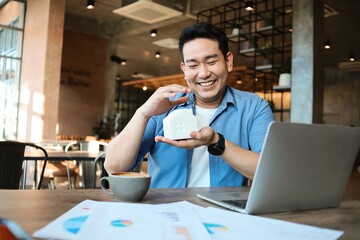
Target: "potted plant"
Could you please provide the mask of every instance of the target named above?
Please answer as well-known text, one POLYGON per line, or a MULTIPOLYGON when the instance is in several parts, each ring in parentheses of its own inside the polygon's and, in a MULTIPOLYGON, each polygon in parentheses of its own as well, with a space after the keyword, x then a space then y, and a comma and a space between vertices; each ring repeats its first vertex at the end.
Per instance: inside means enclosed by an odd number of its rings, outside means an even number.
POLYGON ((94 131, 93 135, 97 137, 97 139, 110 139, 114 134, 114 121, 113 119, 109 117, 105 117, 105 118, 97 122, 96 126, 93 127, 93 131, 94 131))
POLYGON ((265 58, 264 59, 263 65, 267 65, 271 64, 271 59, 270 59, 273 52, 274 52, 274 48, 271 41, 266 41, 264 45, 261 49, 262 52, 265 58))

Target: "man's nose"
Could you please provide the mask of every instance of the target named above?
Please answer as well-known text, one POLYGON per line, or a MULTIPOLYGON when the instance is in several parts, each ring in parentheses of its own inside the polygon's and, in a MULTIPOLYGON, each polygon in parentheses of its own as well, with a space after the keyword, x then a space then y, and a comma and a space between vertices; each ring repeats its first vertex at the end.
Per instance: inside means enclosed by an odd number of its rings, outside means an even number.
POLYGON ((201 78, 208 78, 206 77, 210 76, 210 72, 207 65, 205 64, 201 64, 201 67, 200 65, 198 76, 201 78))

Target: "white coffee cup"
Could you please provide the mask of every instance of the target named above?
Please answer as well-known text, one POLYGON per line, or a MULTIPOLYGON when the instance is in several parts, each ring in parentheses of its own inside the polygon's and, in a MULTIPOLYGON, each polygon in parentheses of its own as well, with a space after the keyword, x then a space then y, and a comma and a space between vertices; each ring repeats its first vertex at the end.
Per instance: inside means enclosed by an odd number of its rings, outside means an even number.
POLYGON ((145 196, 149 189, 151 180, 151 176, 145 173, 133 172, 117 172, 108 175, 110 176, 102 177, 100 180, 100 187, 107 193, 113 196, 122 201, 131 202, 138 202, 142 200, 145 196), (105 182, 109 182, 110 190, 105 187, 105 182))

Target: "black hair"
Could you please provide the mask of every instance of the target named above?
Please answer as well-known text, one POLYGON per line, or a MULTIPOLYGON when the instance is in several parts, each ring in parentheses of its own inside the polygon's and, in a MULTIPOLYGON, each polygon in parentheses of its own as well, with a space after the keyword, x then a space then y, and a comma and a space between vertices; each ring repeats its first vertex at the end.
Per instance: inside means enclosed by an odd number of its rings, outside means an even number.
POLYGON ((183 60, 183 48, 185 43, 198 38, 204 38, 213 40, 217 40, 220 49, 225 59, 229 50, 228 47, 228 38, 224 32, 222 30, 215 26, 211 24, 202 22, 199 22, 189 27, 185 28, 182 32, 179 37, 179 50, 183 60))

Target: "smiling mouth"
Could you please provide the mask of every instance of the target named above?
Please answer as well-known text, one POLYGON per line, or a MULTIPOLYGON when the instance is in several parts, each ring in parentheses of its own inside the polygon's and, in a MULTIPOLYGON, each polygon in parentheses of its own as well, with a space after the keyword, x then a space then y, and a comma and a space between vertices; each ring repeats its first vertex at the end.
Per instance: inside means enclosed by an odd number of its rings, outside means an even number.
POLYGON ((217 81, 213 80, 212 81, 202 82, 198 83, 199 85, 203 87, 207 87, 212 85, 217 81))

